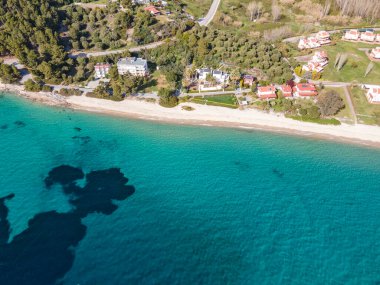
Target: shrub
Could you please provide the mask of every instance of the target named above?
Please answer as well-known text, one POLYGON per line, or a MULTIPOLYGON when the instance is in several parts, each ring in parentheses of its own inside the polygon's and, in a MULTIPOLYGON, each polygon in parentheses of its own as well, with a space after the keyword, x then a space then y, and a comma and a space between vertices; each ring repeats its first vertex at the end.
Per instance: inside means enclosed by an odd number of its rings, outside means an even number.
POLYGON ((54 89, 50 86, 48 85, 43 85, 42 87, 42 91, 45 92, 50 92, 54 89))
POLYGON ((36 92, 40 92, 42 89, 42 84, 36 82, 31 79, 28 79, 24 84, 26 92, 27 91, 36 92))
POLYGON ((188 111, 192 111, 195 110, 193 107, 189 106, 182 106, 182 110, 188 111))
POLYGON ((159 100, 159 104, 164 107, 168 108, 172 108, 178 105, 178 98, 175 96, 173 91, 168 89, 164 89, 164 88, 159 90, 158 95, 160 99, 159 100))

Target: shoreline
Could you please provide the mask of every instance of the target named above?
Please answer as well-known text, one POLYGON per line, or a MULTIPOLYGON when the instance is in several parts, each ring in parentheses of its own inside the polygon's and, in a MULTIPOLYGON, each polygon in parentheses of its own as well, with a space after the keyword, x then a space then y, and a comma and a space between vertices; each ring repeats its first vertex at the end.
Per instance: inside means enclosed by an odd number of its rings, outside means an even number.
POLYGON ((351 125, 343 124, 339 126, 323 125, 298 121, 286 118, 282 115, 265 113, 254 109, 242 110, 195 104, 196 103, 183 103, 174 108, 165 108, 160 106, 156 103, 151 103, 134 99, 129 99, 119 102, 82 96, 76 96, 64 97, 42 92, 26 92, 22 86, 6 84, 0 84, 0 91, 14 93, 29 100, 51 106, 63 107, 86 112, 100 114, 107 116, 127 117, 133 119, 172 124, 211 127, 233 128, 243 130, 255 130, 315 139, 325 140, 369 147, 380 148, 380 127, 364 125, 360 124, 356 125, 351 125), (192 111, 186 111, 181 109, 182 106, 190 106, 196 109, 192 111))

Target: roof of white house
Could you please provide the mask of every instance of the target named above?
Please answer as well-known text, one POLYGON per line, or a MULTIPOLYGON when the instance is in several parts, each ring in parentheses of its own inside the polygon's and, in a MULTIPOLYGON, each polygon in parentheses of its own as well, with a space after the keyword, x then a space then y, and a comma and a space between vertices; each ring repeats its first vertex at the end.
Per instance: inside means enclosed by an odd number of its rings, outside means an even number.
POLYGON ((120 64, 125 65, 136 66, 145 66, 147 64, 147 60, 140 58, 132 57, 128 57, 130 58, 122 58, 118 60, 118 65, 120 64))

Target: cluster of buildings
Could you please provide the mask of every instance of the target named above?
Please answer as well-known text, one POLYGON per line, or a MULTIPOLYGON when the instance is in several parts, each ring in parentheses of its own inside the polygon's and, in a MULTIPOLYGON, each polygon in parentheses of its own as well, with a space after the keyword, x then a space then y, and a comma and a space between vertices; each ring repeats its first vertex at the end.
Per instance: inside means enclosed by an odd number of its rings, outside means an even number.
MULTIPOLYGON (((118 60, 117 64, 117 68, 120 75, 130 74, 134 76, 147 76, 149 73, 148 67, 147 60, 140 58, 132 57, 128 57, 130 58, 122 58, 118 60)), ((105 78, 109 72, 110 68, 111 68, 111 64, 105 63, 97 63, 94 68, 95 70, 95 77, 98 79, 105 78)))
POLYGON ((312 49, 321 47, 323 45, 327 45, 331 43, 331 41, 330 34, 326 31, 320 31, 314 36, 313 36, 306 38, 301 38, 298 45, 298 48, 302 50, 305 49, 312 49))
POLYGON ((326 51, 317 51, 313 56, 311 60, 306 64, 302 66, 302 69, 307 72, 310 72, 315 71, 319 73, 323 71, 325 66, 328 65, 329 61, 328 56, 326 51))
POLYGON ((206 91, 219 90, 221 89, 229 83, 229 74, 224 72, 220 70, 215 70, 208 68, 204 68, 200 69, 197 69, 198 80, 199 90, 202 91, 206 91))
POLYGON ((343 39, 351 41, 359 41, 371 43, 380 42, 380 34, 375 34, 374 31, 370 30, 368 30, 361 32, 360 31, 356 29, 352 29, 345 32, 343 39))
POLYGON ((277 90, 280 90, 285 98, 303 98, 314 97, 318 95, 318 92, 316 87, 315 84, 307 83, 298 83, 300 84, 296 84, 293 88, 289 85, 282 85, 277 89, 274 85, 266 86, 262 86, 257 88, 257 95, 260 99, 264 99, 268 100, 277 98, 277 90))

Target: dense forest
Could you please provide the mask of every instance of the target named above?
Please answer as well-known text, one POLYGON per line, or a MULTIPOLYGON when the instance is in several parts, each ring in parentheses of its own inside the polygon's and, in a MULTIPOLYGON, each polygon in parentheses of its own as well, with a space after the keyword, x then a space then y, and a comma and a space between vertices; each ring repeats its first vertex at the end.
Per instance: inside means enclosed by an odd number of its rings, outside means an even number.
POLYGON ((36 75, 40 76, 46 79, 61 79, 69 72, 70 68, 64 48, 60 41, 58 34, 60 20, 58 8, 63 5, 67 4, 67 0, 58 0, 54 1, 42 0, 1 0, 0 11, 0 55, 13 54, 24 64, 32 69, 36 75))
POLYGON ((13 55, 33 73, 36 79, 51 83, 63 83, 68 84, 84 80, 92 71, 87 59, 78 59, 70 58, 68 53, 74 50, 90 49, 101 50, 118 48, 126 46, 130 40, 134 44, 144 44, 170 37, 189 29, 195 24, 185 19, 164 23, 160 23, 140 6, 132 5, 131 0, 110 1, 105 8, 90 8, 72 3, 72 0, 0 0, 0 56, 13 55), (127 33, 130 28, 132 33, 127 33))

